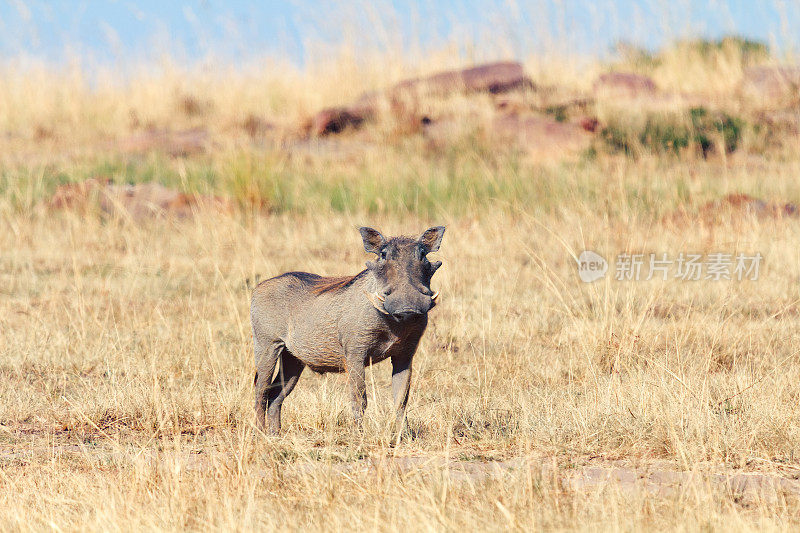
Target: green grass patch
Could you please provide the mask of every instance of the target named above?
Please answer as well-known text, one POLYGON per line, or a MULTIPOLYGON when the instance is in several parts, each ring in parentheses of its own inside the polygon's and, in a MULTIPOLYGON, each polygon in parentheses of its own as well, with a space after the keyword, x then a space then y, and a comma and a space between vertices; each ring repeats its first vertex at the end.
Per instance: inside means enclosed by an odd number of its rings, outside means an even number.
MULTIPOLYGON (((654 220, 679 206, 696 203, 698 198, 712 198, 728 192, 715 180, 690 180, 689 172, 718 176, 720 171, 710 163, 674 155, 693 149, 698 151, 722 145, 727 150, 737 149, 747 126, 730 117, 695 108, 681 121, 650 117, 638 130, 634 123, 604 132, 614 156, 599 150, 593 155, 557 162, 533 162, 510 149, 493 150, 472 138, 443 151, 429 152, 412 143, 386 147, 355 159, 298 158, 279 150, 236 150, 187 158, 153 157, 106 157, 76 162, 66 166, 0 167, 0 208, 26 212, 45 204, 58 185, 93 178, 109 179, 116 184, 154 182, 185 192, 217 195, 234 200, 243 213, 330 213, 411 215, 431 219, 488 214, 499 211, 520 212, 535 216, 562 213, 601 213, 610 218, 654 220)), ((763 194, 752 186, 763 181, 751 180, 737 190, 751 194, 763 194)))
POLYGON ((616 115, 601 131, 601 138, 606 146, 613 152, 623 152, 631 157, 647 153, 679 155, 691 151, 705 157, 715 151, 731 153, 739 149, 746 129, 752 127, 742 118, 720 111, 710 111, 703 107, 694 107, 684 111, 675 113, 671 112, 646 113, 643 120, 639 117, 628 117, 624 115, 616 115))

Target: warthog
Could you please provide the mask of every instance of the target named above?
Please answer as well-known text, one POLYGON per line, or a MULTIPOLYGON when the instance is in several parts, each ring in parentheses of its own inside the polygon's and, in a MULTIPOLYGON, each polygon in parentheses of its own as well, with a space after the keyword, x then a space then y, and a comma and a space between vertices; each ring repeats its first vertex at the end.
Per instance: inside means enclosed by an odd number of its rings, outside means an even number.
POLYGON ((401 433, 405 425, 405 409, 408 401, 413 357, 428 320, 427 313, 435 305, 438 294, 430 289, 431 277, 441 265, 441 261, 429 262, 426 255, 439 249, 446 228, 440 226, 428 229, 418 239, 401 236, 387 239, 374 228, 360 227, 365 250, 378 256, 377 261, 365 263, 367 268, 354 276, 331 278, 303 272, 289 272, 262 282, 255 288, 252 296, 251 311, 256 369, 255 380, 255 411, 259 428, 264 429, 267 414, 270 433, 280 432, 281 404, 292 391, 305 367, 319 373, 347 372, 352 408, 356 424, 360 426, 367 403, 364 366, 390 358, 392 363, 392 390, 396 412, 396 430, 401 433), (281 364, 277 375, 272 379, 278 360, 281 364))

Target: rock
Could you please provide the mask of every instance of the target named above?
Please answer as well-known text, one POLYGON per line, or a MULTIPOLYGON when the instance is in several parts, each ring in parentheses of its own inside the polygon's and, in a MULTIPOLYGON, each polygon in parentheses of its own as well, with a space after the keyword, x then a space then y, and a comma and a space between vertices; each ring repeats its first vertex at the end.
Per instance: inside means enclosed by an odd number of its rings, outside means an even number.
POLYGON ((579 118, 577 122, 584 130, 588 132, 593 133, 597 132, 600 126, 600 122, 596 117, 592 116, 584 116, 579 118))
POLYGON ((579 151, 590 148, 593 136, 584 129, 581 125, 567 122, 559 122, 547 117, 532 115, 507 114, 496 117, 492 122, 492 136, 497 139, 514 142, 519 148, 532 155, 546 156, 579 151))
POLYGON ((707 219, 719 214, 732 214, 736 213, 740 214, 753 215, 759 218, 775 218, 798 217, 798 207, 796 204, 788 203, 783 204, 774 202, 769 202, 741 193, 733 193, 724 197, 722 200, 712 201, 705 204, 700 208, 700 213, 707 219))
POLYGON ((533 83, 525 74, 521 64, 514 62, 498 62, 465 69, 440 72, 426 77, 404 80, 394 86, 389 92, 393 94, 412 93, 416 96, 444 96, 466 92, 485 92, 493 94, 498 94, 517 89, 532 87, 533 83))
POLYGON ((343 107, 327 108, 320 111, 311 119, 310 128, 310 135, 316 137, 331 134, 339 133, 350 127, 356 128, 374 115, 374 109, 364 107, 360 110, 343 107))
POLYGON ((741 94, 749 98, 760 101, 791 100, 800 97, 800 66, 753 66, 745 69, 740 87, 741 94))
POLYGON ((395 114, 407 114, 416 107, 417 99, 424 97, 441 96, 463 93, 483 92, 497 94, 533 86, 532 81, 525 74, 521 64, 514 62, 498 62, 465 69, 445 71, 424 77, 403 80, 384 92, 365 93, 355 102, 348 106, 323 109, 310 120, 307 129, 310 136, 320 136, 338 133, 348 128, 359 128, 364 122, 374 118, 383 104, 395 114))
POLYGON ((610 97, 637 98, 651 96, 657 92, 657 88, 652 79, 646 76, 628 72, 613 72, 600 75, 593 85, 593 89, 596 95, 610 97))
POLYGON ((468 92, 487 92, 493 94, 498 94, 520 89, 529 89, 534 87, 532 80, 526 76, 522 64, 515 62, 500 62, 479 66, 461 71, 465 88, 468 92))
MULTIPOLYGON (((511 145, 533 156, 556 156, 579 151, 591 147, 593 136, 579 124, 567 122, 559 122, 545 116, 508 113, 493 117, 484 127, 482 131, 490 142, 511 145)), ((454 144, 469 132, 461 119, 443 119, 429 122, 424 128, 424 135, 436 146, 440 147, 454 144)))
POLYGON ((79 183, 73 183, 59 186, 47 204, 50 209, 68 209, 88 212, 95 206, 103 213, 110 215, 126 216, 136 220, 157 217, 171 216, 179 218, 191 217, 198 209, 210 208, 217 211, 230 211, 233 205, 227 200, 214 196, 191 195, 179 192, 157 183, 131 184, 120 185, 114 184, 107 179, 92 178, 79 183))
POLYGON ((731 193, 720 199, 707 202, 699 207, 696 215, 688 212, 683 206, 670 215, 665 217, 665 221, 681 226, 685 226, 694 221, 698 221, 708 224, 736 221, 746 218, 753 217, 759 220, 797 218, 800 214, 800 207, 796 204, 765 201, 747 194, 739 193, 731 193))

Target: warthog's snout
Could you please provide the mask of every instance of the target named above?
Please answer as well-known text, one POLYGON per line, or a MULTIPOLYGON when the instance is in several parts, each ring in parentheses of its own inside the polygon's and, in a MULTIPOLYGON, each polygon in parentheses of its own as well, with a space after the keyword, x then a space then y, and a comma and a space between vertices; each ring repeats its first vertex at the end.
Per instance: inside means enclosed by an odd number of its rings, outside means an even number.
POLYGON ((374 292, 374 297, 378 302, 383 311, 397 321, 401 322, 417 318, 425 314, 436 305, 436 300, 440 292, 431 293, 433 292, 412 291, 417 294, 397 294, 390 291, 384 291, 383 295, 374 292))

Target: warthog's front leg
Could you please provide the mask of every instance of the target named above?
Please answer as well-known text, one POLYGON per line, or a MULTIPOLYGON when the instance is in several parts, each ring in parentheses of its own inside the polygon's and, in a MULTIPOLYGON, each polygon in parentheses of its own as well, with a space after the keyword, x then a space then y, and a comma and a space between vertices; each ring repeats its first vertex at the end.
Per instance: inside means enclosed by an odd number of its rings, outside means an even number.
POLYGON ((405 357, 394 357, 391 359, 392 363, 392 391, 396 413, 396 430, 398 437, 402 435, 403 430, 407 427, 407 421, 405 415, 409 395, 412 370, 412 356, 405 357))
POLYGON ((355 423, 358 427, 362 427, 363 415, 367 406, 367 399, 365 379, 365 360, 362 354, 347 355, 346 368, 350 391, 352 409, 355 423))

